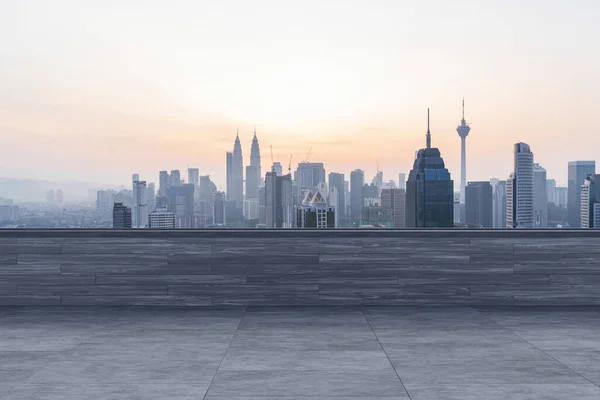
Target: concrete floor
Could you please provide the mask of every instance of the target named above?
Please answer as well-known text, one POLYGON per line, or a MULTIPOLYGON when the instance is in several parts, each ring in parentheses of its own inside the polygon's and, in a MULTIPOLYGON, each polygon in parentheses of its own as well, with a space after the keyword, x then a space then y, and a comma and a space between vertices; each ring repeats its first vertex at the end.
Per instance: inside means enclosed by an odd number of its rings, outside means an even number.
POLYGON ((418 400, 467 399, 505 400, 600 399, 600 309, 506 309, 377 307, 373 308, 272 308, 224 309, 62 308, 0 308, 0 399, 23 400, 139 399, 224 400, 259 399, 409 399, 418 400))

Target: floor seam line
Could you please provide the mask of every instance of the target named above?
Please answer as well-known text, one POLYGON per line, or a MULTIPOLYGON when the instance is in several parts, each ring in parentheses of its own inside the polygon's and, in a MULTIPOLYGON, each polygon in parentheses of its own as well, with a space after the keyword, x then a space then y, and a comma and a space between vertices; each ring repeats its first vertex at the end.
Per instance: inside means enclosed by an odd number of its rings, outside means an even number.
POLYGON ((409 400, 413 400, 405 385, 398 373, 392 362, 380 341, 372 326, 365 313, 363 307, 361 307, 361 311, 363 315, 364 318, 376 339, 381 349, 385 355, 389 363, 406 393, 409 399, 409 400))
POLYGON ((202 399, 205 400, 215 379, 222 364, 229 350, 237 332, 239 329, 246 314, 249 307, 247 306, 246 306, 238 324, 230 340, 227 348, 214 374, 210 382, 202 399))
POLYGON ((503 325, 489 316, 485 314, 478 310, 475 310, 491 321, 499 326, 503 329, 513 334, 519 338, 519 339, 528 344, 540 352, 558 363, 581 377, 596 387, 600 388, 600 386, 589 379, 577 371, 576 371, 562 362, 530 342, 515 332, 511 329, 503 325))

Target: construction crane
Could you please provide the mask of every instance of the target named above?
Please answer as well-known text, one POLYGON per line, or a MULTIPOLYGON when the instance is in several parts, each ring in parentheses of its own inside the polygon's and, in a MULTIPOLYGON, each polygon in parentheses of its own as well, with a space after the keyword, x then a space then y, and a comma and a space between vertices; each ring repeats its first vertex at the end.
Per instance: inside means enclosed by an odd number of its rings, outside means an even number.
POLYGON ((301 162, 304 163, 308 163, 311 155, 312 153, 312 148, 311 146, 308 152, 305 157, 305 159, 301 162))
POLYGON ((290 157, 288 167, 288 173, 291 174, 291 166, 292 158, 292 154, 290 154, 290 157))
POLYGON ((272 145, 270 145, 270 152, 272 165, 274 164, 273 151, 272 145))

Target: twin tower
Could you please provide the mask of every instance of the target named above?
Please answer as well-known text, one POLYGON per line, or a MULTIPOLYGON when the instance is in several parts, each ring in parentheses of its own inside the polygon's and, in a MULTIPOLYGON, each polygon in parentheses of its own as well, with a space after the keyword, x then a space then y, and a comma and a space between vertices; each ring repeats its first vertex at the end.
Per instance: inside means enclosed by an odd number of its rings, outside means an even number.
MULTIPOLYGON (((226 178, 227 182, 226 193, 228 201, 235 201, 235 207, 240 210, 243 209, 244 197, 244 177, 243 154, 238 132, 235 140, 233 152, 226 152, 226 178)), ((250 160, 250 165, 246 167, 246 173, 245 177, 246 187, 246 199, 258 199, 261 180, 261 172, 260 149, 256 133, 256 129, 254 129, 254 135, 252 140, 250 160)))

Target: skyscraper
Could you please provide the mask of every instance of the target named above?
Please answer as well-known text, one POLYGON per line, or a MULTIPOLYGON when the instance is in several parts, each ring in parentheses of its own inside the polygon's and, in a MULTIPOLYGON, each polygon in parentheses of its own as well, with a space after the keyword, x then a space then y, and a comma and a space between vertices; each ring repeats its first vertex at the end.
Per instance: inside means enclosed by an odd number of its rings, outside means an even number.
POLYGON ((53 189, 51 189, 47 191, 47 203, 51 205, 53 205, 55 202, 55 193, 53 189))
POLYGON ((225 193, 221 192, 214 193, 213 210, 213 215, 212 217, 214 225, 226 225, 226 204, 225 193))
POLYGON ((121 229, 132 228, 132 219, 131 208, 127 207, 122 203, 116 202, 118 203, 114 203, 113 210, 112 209, 113 225, 112 223, 114 229, 121 229))
POLYGON ((274 162, 272 166, 272 167, 271 171, 276 173, 278 176, 282 176, 283 174, 283 168, 281 163, 279 162, 274 162))
POLYGON ((364 173, 361 169, 357 169, 352 171, 350 175, 350 222, 354 225, 359 226, 361 222, 363 202, 364 197, 363 193, 364 183, 364 173))
POLYGON ((533 187, 534 195, 534 228, 548 228, 548 216, 547 205, 548 201, 547 192, 547 185, 546 187, 547 177, 546 171, 539 163, 534 163, 534 189, 533 187))
POLYGON ((507 218, 507 227, 512 228, 532 228, 534 225, 534 169, 533 162, 534 156, 528 144, 520 142, 514 145, 514 171, 507 181, 507 188, 506 192, 507 204, 506 210, 507 218))
POLYGON ((318 163, 300 162, 294 176, 294 180, 297 185, 297 191, 298 201, 300 202, 304 197, 305 192, 310 191, 316 191, 318 184, 322 182, 326 182, 326 175, 323 163, 318 163))
POLYGON ((147 186, 146 181, 133 181, 133 198, 132 221, 132 228, 148 228, 148 206, 147 202, 148 198, 147 191, 147 186))
POLYGON ((429 126, 429 108, 428 110, 428 124, 426 138, 426 147, 418 151, 413 167, 406 183, 406 208, 405 212, 407 228, 446 228, 454 226, 453 211, 454 206, 453 197, 453 182, 441 156, 439 149, 431 147, 431 136, 429 126))
POLYGON ((194 202, 194 192, 195 188, 193 184, 182 184, 184 185, 170 187, 167 191, 168 201, 168 211, 175 213, 176 225, 179 228, 197 228, 196 224, 194 202))
POLYGON ((251 147, 250 164, 246 169, 246 199, 258 199, 258 193, 260 185, 261 177, 261 168, 260 149, 255 129, 251 147))
POLYGON ((169 186, 177 186, 181 185, 181 175, 179 170, 172 170, 169 177, 169 186))
POLYGON ((344 192, 345 194, 344 186, 345 178, 344 174, 332 172, 328 176, 328 185, 330 190, 334 187, 337 191, 337 204, 335 204, 336 210, 335 209, 337 221, 341 223, 342 227, 346 224, 344 222, 345 216, 346 202, 344 192))
POLYGON ((168 171, 164 170, 159 172, 159 184, 158 197, 166 197, 167 189, 169 185, 169 175, 168 171))
POLYGON ((405 228, 405 213, 406 189, 382 189, 381 194, 381 207, 383 208, 392 209, 393 228, 405 228))
POLYGON ((466 139, 470 131, 470 127, 466 123, 464 115, 464 99, 463 97, 462 106, 462 117, 461 124, 457 127, 457 131, 461 139, 461 172, 460 203, 465 204, 466 187, 467 183, 466 172, 466 139))
POLYGON ((568 223, 570 227, 575 228, 580 227, 581 206, 581 188, 587 176, 595 174, 595 161, 572 161, 568 163, 568 200, 567 204, 568 212, 568 223))
POLYGON ((197 168, 188 168, 188 182, 186 183, 192 184, 196 187, 198 186, 199 182, 199 169, 197 168))
POLYGON ((239 137, 237 134, 235 141, 233 150, 232 161, 232 193, 233 195, 231 199, 235 201, 235 205, 236 209, 240 210, 240 214, 243 207, 244 194, 243 191, 243 162, 242 149, 239 137))
POLYGON ((399 173, 399 183, 398 188, 401 189, 406 189, 406 174, 404 173, 399 173))
POLYGON ((149 183, 147 186, 146 196, 147 198, 146 202, 147 206, 147 210, 149 214, 150 213, 154 211, 156 207, 156 198, 155 183, 149 183))
POLYGON ((480 228, 493 228, 493 189, 489 181, 482 181, 480 182, 469 182, 466 188, 465 198, 466 218, 466 224, 473 227, 480 228))
POLYGON ((600 202, 600 174, 595 174, 587 176, 585 179, 581 189, 581 213, 580 222, 581 228, 600 228, 600 215, 598 214, 600 202))
POLYGON ((64 198, 62 189, 58 188, 57 190, 56 188, 56 203, 58 206, 62 206, 64 202, 64 198))
POLYGON ((506 189, 507 189, 506 181, 499 181, 494 185, 493 200, 493 228, 506 228, 506 223, 507 219, 506 215, 507 197, 506 189))
POLYGON ((266 228, 292 228, 294 224, 294 209, 292 191, 292 182, 291 175, 278 176, 272 172, 267 172, 265 180, 265 186, 266 204, 265 208, 266 214, 266 228))

